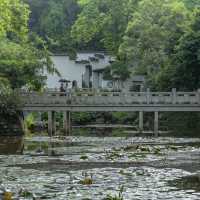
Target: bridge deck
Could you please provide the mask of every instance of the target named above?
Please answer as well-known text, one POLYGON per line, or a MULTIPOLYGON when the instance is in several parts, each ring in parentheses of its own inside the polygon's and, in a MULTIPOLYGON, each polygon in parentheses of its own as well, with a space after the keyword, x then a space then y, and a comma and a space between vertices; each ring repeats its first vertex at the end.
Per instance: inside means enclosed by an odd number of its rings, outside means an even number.
POLYGON ((192 112, 200 111, 200 91, 196 92, 177 92, 174 90, 171 92, 130 92, 126 93, 112 92, 100 92, 98 93, 93 91, 83 92, 72 92, 67 94, 53 91, 43 92, 45 93, 29 92, 21 92, 21 95, 24 102, 24 111, 70 111, 74 112, 89 111, 143 111, 149 112, 160 111, 175 111, 179 112, 188 111, 194 111, 192 112))

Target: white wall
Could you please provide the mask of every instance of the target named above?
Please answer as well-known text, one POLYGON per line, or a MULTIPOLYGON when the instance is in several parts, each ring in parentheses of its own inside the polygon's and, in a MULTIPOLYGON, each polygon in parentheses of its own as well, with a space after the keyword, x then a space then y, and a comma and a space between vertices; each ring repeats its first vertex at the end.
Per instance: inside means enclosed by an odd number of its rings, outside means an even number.
MULTIPOLYGON (((82 75, 85 71, 85 65, 83 64, 76 64, 75 61, 69 60, 70 59, 66 56, 52 56, 52 60, 55 66, 61 74, 62 78, 63 78, 67 79, 71 81, 76 80, 78 84, 78 87, 81 87, 82 83, 82 75)), ((59 88, 60 85, 58 81, 60 80, 60 77, 59 77, 55 75, 47 75, 48 79, 47 80, 47 87, 50 88, 59 88)), ((100 59, 99 63, 94 62, 90 62, 93 67, 93 69, 97 69, 105 67, 108 65, 109 65, 109 56, 106 56, 105 59, 100 59)), ((78 53, 78 60, 84 59, 85 60, 89 59, 90 56, 94 56, 94 53, 78 53)))

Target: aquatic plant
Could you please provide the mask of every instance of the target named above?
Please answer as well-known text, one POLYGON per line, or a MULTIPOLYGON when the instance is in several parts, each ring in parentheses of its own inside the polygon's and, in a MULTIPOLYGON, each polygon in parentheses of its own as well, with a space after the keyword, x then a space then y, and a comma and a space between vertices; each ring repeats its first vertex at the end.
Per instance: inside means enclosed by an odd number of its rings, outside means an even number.
POLYGON ((83 155, 79 158, 82 160, 87 160, 88 158, 88 156, 87 155, 83 155))
POLYGON ((29 198, 35 199, 33 198, 35 198, 33 193, 25 189, 26 190, 22 189, 19 191, 19 193, 20 197, 29 198))
POLYGON ((107 197, 102 200, 124 200, 123 195, 124 190, 124 186, 121 186, 119 189, 119 194, 114 196, 110 195, 111 194, 107 195, 107 197))
POLYGON ((178 151, 178 147, 176 146, 170 145, 168 148, 175 151, 178 151))
POLYGON ((85 177, 84 178, 82 181, 81 179, 79 183, 83 185, 92 185, 93 183, 93 177, 91 176, 93 176, 91 173, 89 177, 87 172, 85 172, 81 174, 85 177))
POLYGON ((12 200, 13 198, 12 199, 13 195, 12 192, 8 191, 5 191, 3 195, 3 200, 12 200))
POLYGON ((161 150, 160 148, 154 148, 154 154, 158 155, 162 155, 161 150))
POLYGON ((118 159, 123 157, 123 155, 117 152, 112 152, 106 155, 106 159, 115 160, 113 159, 118 159))
POLYGON ((152 147, 148 146, 134 145, 129 145, 123 148, 123 150, 127 152, 140 152, 146 154, 152 154, 161 155, 163 154, 160 147, 152 147))
POLYGON ((93 184, 93 180, 91 178, 87 177, 85 178, 79 182, 81 183, 79 184, 85 185, 89 185, 93 184))
POLYGON ((151 151, 150 147, 146 146, 141 146, 139 147, 140 151, 145 152, 146 152, 150 153, 151 151))

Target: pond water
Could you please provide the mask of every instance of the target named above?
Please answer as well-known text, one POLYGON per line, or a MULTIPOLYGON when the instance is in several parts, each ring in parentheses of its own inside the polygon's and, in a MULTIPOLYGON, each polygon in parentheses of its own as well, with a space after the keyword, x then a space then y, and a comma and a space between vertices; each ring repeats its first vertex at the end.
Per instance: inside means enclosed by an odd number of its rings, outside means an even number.
MULTIPOLYGON (((47 75, 47 87, 50 88, 59 88, 59 82, 58 82, 62 77, 71 81, 76 80, 78 84, 79 87, 81 87, 82 83, 82 75, 85 71, 85 64, 76 64, 74 60, 70 60, 68 56, 51 56, 52 60, 55 66, 60 73, 61 74, 61 78, 56 75, 47 75)), ((109 65, 109 63, 110 57, 106 55, 104 59, 99 59, 99 62, 91 62, 90 64, 92 65, 92 69, 100 69, 105 67, 109 65)), ((77 60, 89 60, 89 57, 93 57, 95 53, 78 53, 77 56, 77 60)))
POLYGON ((122 195, 124 200, 152 200, 156 199, 191 200, 200 200, 199 182, 195 181, 195 187, 192 186, 194 179, 187 179, 187 182, 191 182, 191 187, 177 187, 181 184, 171 184, 177 181, 185 180, 188 177, 198 174, 200 169, 200 139, 168 138, 115 138, 111 137, 107 138, 95 137, 56 137, 52 138, 44 137, 25 138, 25 146, 24 155, 20 155, 0 156, 0 180, 1 188, 6 188, 13 192, 16 199, 25 199, 88 200, 101 200, 106 199, 107 195, 115 196, 119 194, 119 190, 123 187, 122 195))

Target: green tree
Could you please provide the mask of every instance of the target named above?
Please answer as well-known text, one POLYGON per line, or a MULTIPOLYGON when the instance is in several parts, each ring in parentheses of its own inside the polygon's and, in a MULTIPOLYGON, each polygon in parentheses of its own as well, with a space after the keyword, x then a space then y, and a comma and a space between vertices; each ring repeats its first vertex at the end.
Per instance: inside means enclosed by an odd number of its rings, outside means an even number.
POLYGON ((127 80, 130 76, 131 72, 130 72, 128 67, 127 64, 121 61, 115 61, 115 62, 111 64, 111 65, 107 67, 104 73, 104 78, 108 80, 114 80, 116 78, 121 81, 123 82, 123 81, 127 80))
POLYGON ((194 12, 192 21, 190 26, 187 31, 181 38, 179 41, 178 45, 176 46, 176 50, 174 54, 173 59, 170 66, 166 66, 159 74, 157 80, 157 85, 158 85, 160 89, 172 87, 176 87, 180 90, 190 90, 188 91, 194 90, 200 88, 200 9, 196 9, 194 12))
POLYGON ((122 41, 122 38, 125 32, 128 22, 132 15, 137 4, 138 0, 83 0, 78 2, 82 5, 82 10, 79 16, 72 29, 72 35, 75 40, 79 43, 88 43, 94 39, 99 40, 99 45, 100 47, 103 43, 103 47, 107 49, 110 53, 117 54, 118 48, 122 41))
POLYGON ((72 39, 70 34, 72 25, 75 21, 80 8, 79 7, 76 0, 45 0, 47 1, 41 0, 25 0, 29 4, 32 12, 30 22, 29 24, 32 31, 38 34, 46 41, 50 50, 57 53, 60 52, 69 52, 73 51, 74 45, 75 45, 72 39))
POLYGON ((13 89, 14 88, 19 88, 25 85, 34 89, 38 89, 42 87, 45 83, 46 78, 42 76, 42 71, 46 68, 51 73, 55 72, 51 64, 52 64, 48 56, 43 49, 41 50, 38 49, 31 43, 18 44, 8 40, 4 40, 0 41, 0 72, 3 76, 5 78, 9 81, 13 89))
POLYGON ((5 117, 5 115, 10 115, 10 116, 19 114, 21 107, 21 103, 20 99, 16 93, 12 91, 8 82, 4 80, 3 82, 1 78, 0 80, 0 115, 1 117, 5 117))
POLYGON ((29 17, 29 10, 27 4, 23 3, 23 1, 21 0, 14 0, 16 1, 10 0, 1 0, 0 3, 0 37, 5 36, 17 39, 23 39, 26 35, 28 30, 27 28, 27 24, 29 17))
POLYGON ((40 23, 43 13, 48 7, 49 0, 24 0, 24 2, 26 2, 29 6, 30 12, 31 10, 29 22, 29 27, 32 32, 39 34, 40 27, 40 23))
POLYGON ((196 8, 198 6, 200 6, 200 0, 182 0, 186 6, 188 8, 192 10, 196 8))
POLYGON ((44 84, 44 79, 41 75, 43 70, 46 68, 48 72, 56 72, 49 58, 48 51, 47 51, 43 41, 38 37, 33 35, 28 35, 28 24, 29 10, 27 4, 23 3, 23 1, 19 0, 14 1, 10 0, 6 1, 2 0, 0 3, 1 4, 0 9, 1 9, 0 16, 1 37, 0 38, 0 74, 1 80, 8 80, 12 88, 19 88, 26 85, 33 88, 38 89, 44 84), (7 22, 3 22, 6 18, 7 22))
POLYGON ((129 22, 123 42, 120 47, 119 53, 121 57, 129 62, 129 65, 133 67, 133 71, 137 73, 144 74, 150 79, 154 79, 159 70, 160 70, 165 66, 169 64, 171 56, 174 52, 174 49, 179 39, 187 28, 188 20, 189 16, 188 12, 183 3, 178 1, 170 0, 171 1, 163 0, 142 0, 139 4, 137 11, 133 16, 132 20, 129 22))

